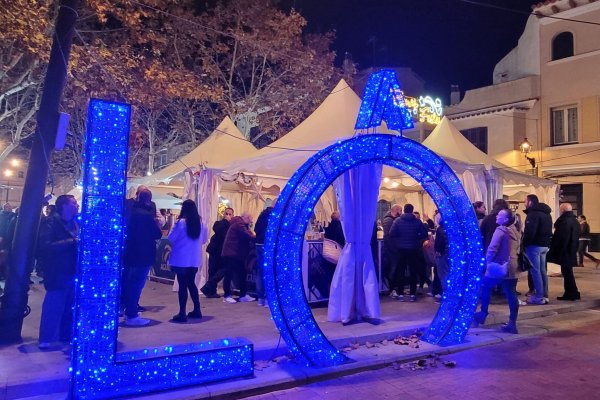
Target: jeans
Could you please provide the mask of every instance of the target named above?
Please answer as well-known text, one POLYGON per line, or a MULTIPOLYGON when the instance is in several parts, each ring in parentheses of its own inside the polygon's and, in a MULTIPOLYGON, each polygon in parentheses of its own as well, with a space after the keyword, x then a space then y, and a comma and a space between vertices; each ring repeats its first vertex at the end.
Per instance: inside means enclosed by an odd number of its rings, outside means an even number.
POLYGON ((125 305, 125 316, 128 318, 134 318, 138 316, 138 303, 143 289, 145 285, 146 279, 151 267, 152 266, 125 266, 123 271, 122 280, 123 278, 122 287, 122 295, 125 305))
POLYGON ((235 285, 239 290, 239 296, 244 297, 247 291, 246 278, 246 273, 243 261, 232 258, 227 257, 223 257, 222 260, 225 273, 223 284, 224 292, 224 297, 231 297, 231 281, 233 280, 235 285))
POLYGON ((256 294, 258 299, 264 299, 266 298, 264 282, 264 245, 256 244, 257 262, 257 268, 256 283, 255 281, 256 287, 256 294))
POLYGON ((179 285, 178 293, 179 309, 179 315, 184 316, 186 315, 186 307, 188 296, 188 290, 194 306, 193 312, 200 312, 200 306, 198 289, 195 283, 195 276, 199 268, 185 267, 178 267, 172 266, 171 268, 176 274, 179 285))
POLYGON ((39 343, 51 343, 59 341, 66 342, 70 341, 72 332, 73 316, 74 286, 70 286, 66 288, 54 290, 47 290, 46 294, 43 301, 40 325, 39 338, 39 343))
POLYGON ((549 249, 548 247, 534 246, 525 246, 525 254, 531 263, 532 267, 530 270, 535 290, 535 298, 541 298, 548 297, 548 284, 547 269, 546 256, 549 249))
POLYGON ((494 286, 501 285, 503 289, 508 302, 510 313, 510 317, 509 315, 510 322, 515 323, 518 317, 519 303, 516 292, 516 288, 518 279, 489 278, 484 276, 483 281, 481 297, 481 312, 487 315, 488 313, 488 308, 490 301, 491 290, 494 286))
POLYGON ((442 287, 442 291, 446 290, 448 274, 449 274, 449 268, 447 254, 442 254, 438 256, 436 254, 436 274, 439 278, 442 287))

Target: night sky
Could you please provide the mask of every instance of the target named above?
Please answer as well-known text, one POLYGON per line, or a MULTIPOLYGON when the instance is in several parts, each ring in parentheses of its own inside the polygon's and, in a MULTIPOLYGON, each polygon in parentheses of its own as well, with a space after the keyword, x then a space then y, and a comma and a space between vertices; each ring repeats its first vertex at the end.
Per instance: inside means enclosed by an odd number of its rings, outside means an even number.
MULTIPOLYGON (((359 69, 375 66, 391 66, 410 67, 425 81, 428 93, 440 97, 447 103, 451 84, 459 84, 462 91, 491 84, 494 65, 515 46, 525 26, 527 15, 474 5, 458 0, 284 0, 285 5, 294 5, 308 21, 308 31, 319 32, 335 29, 338 36, 334 45, 340 64, 346 51, 350 52, 354 61, 359 64, 359 69)), ((528 0, 473 0, 479 2, 529 12, 534 1, 528 0)))

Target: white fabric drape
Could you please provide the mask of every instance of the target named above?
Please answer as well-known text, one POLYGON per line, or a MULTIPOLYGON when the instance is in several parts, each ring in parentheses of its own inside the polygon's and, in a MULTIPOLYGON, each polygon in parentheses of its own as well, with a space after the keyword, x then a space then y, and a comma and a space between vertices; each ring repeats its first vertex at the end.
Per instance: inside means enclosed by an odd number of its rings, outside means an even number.
MULTIPOLYGON (((217 219, 217 210, 219 201, 220 183, 218 176, 213 170, 208 169, 200 170, 197 180, 197 188, 194 199, 196 203, 200 216, 204 225, 209 229, 217 219)), ((207 245, 205 243, 202 250, 203 260, 203 267, 198 272, 195 279, 196 283, 202 286, 207 281, 208 261, 208 256, 205 250, 207 245)))
MULTIPOLYGON (((208 237, 210 229, 217 218, 217 210, 219 198, 220 186, 220 182, 217 174, 213 170, 207 169, 201 169, 198 173, 194 173, 191 169, 187 169, 184 176, 185 184, 183 198, 194 200, 198 209, 199 214, 202 220, 202 229, 207 229, 206 237, 208 237)), ((206 242, 202 246, 202 266, 198 271, 195 277, 196 284, 200 287, 206 282, 208 265, 208 256, 206 252, 206 242)), ((175 279, 172 290, 178 292, 178 281, 175 279)))
POLYGON ((346 240, 346 244, 343 249, 334 274, 331 285, 328 312, 328 320, 346 323, 355 319, 359 320, 363 318, 378 319, 380 315, 378 284, 370 245, 376 213, 378 193, 381 180, 382 166, 374 164, 364 164, 353 168, 342 175, 334 183, 343 228, 346 240))

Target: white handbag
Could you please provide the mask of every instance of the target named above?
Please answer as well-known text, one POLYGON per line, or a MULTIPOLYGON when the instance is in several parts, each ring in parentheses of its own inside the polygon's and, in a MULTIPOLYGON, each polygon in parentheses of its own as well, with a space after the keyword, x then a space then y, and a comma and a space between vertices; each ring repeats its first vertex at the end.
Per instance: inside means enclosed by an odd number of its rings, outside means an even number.
POLYGON ((486 277, 500 279, 508 277, 508 269, 509 263, 508 261, 502 264, 494 262, 488 262, 486 267, 485 274, 486 277))
POLYGON ((332 263, 337 264, 342 250, 342 246, 338 243, 333 240, 329 239, 323 239, 323 246, 322 255, 325 260, 332 263))

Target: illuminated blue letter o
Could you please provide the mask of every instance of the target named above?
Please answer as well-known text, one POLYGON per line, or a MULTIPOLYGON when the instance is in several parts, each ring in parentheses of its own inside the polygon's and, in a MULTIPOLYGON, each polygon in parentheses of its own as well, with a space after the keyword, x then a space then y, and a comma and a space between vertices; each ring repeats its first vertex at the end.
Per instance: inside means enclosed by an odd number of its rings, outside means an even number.
POLYGON ((265 243, 265 286, 274 322, 296 359, 306 365, 325 367, 347 362, 347 358, 327 340, 315 320, 304 295, 301 273, 301 253, 307 221, 317 201, 329 185, 344 172, 358 165, 366 163, 380 163, 394 167, 406 173, 419 182, 432 198, 443 216, 449 241, 449 274, 444 298, 436 315, 422 338, 428 342, 438 344, 453 344, 463 340, 467 332, 476 307, 483 265, 481 238, 472 206, 459 180, 451 169, 440 157, 424 146, 404 137, 385 134, 367 134, 357 136, 330 146, 310 158, 291 178, 283 190, 270 218, 265 243))

